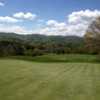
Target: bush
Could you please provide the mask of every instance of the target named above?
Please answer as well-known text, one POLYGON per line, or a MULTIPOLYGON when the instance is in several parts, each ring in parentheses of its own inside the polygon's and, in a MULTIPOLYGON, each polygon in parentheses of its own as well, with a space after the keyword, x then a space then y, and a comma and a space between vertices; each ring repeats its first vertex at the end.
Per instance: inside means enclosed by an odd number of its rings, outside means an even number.
POLYGON ((32 53, 32 56, 39 56, 44 54, 45 53, 41 50, 37 48, 35 48, 32 53))

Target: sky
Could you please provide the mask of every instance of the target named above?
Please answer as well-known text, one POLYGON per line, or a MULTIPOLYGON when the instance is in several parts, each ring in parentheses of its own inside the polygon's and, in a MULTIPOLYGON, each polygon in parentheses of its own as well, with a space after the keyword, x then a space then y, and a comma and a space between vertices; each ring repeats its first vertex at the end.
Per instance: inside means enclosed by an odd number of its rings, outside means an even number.
POLYGON ((97 17, 100 16, 100 0, 0 0, 0 32, 12 32, 20 34, 34 34, 53 35, 75 35, 82 36, 84 35, 87 28, 92 21, 93 20, 97 17))

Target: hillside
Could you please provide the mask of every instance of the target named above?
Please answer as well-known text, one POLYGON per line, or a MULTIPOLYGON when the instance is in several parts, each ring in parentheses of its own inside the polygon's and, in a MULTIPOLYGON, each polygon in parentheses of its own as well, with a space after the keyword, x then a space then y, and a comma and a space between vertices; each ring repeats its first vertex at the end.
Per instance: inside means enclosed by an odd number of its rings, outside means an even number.
POLYGON ((62 43, 63 45, 64 41, 66 43, 77 43, 77 44, 81 42, 83 42, 83 38, 82 37, 74 36, 49 36, 36 34, 26 35, 19 35, 15 33, 2 33, 1 31, 0 36, 0 41, 5 40, 22 40, 24 43, 24 41, 32 43, 36 43, 36 42, 40 43, 38 42, 43 43, 49 42, 62 43))
POLYGON ((72 53, 80 51, 81 53, 81 47, 83 50, 84 41, 82 37, 72 36, 48 36, 36 34, 26 35, 20 35, 13 33, 0 33, 0 47, 1 55, 40 55, 46 53, 58 53, 56 54, 65 53, 72 53))

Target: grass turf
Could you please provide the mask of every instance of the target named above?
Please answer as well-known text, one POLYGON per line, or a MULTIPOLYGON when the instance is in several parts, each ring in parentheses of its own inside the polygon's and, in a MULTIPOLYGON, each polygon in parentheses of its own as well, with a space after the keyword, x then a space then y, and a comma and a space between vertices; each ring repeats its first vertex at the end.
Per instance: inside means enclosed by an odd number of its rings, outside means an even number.
POLYGON ((51 63, 55 62, 60 63, 58 62, 62 63, 60 62, 64 63, 65 62, 76 63, 74 62, 78 63, 77 62, 85 63, 89 62, 87 63, 99 63, 100 61, 100 56, 96 55, 92 55, 82 54, 59 54, 61 55, 53 54, 47 54, 49 55, 35 56, 36 57, 32 56, 34 57, 28 56, 19 56, 5 57, 1 57, 1 59, 9 59, 7 58, 12 59, 18 59, 28 61, 41 62, 45 63, 43 62, 47 63, 45 62, 50 63, 51 61, 51 63))
POLYGON ((13 59, 15 60, 9 59, 1 59, 0 62, 0 100, 100 100, 100 64, 82 63, 50 63, 32 62, 20 60, 13 59))

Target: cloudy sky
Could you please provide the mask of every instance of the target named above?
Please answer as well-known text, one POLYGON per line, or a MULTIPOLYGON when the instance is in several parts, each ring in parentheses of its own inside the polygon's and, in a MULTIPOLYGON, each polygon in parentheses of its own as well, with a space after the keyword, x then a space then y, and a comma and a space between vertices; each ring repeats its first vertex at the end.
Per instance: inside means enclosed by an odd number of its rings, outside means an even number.
POLYGON ((87 28, 91 21, 95 19, 95 17, 100 16, 100 0, 0 0, 0 31, 3 32, 14 32, 20 34, 34 34, 39 33, 37 34, 54 35, 76 35, 83 36, 87 28))

